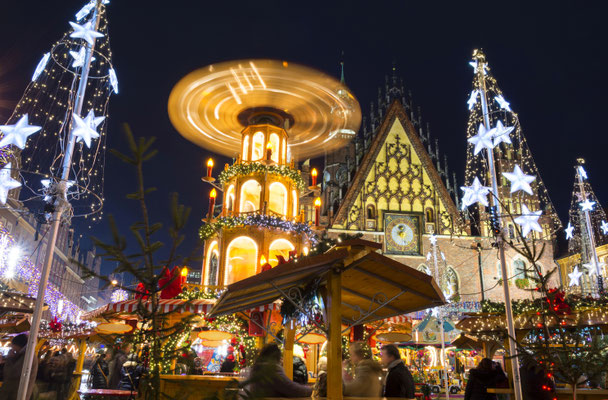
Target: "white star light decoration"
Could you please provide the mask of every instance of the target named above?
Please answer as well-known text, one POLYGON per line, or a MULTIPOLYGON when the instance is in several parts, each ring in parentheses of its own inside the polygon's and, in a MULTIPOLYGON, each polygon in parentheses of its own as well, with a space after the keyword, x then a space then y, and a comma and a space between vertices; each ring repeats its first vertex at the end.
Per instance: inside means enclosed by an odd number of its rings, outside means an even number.
POLYGON ((533 192, 530 183, 535 180, 535 176, 529 175, 524 174, 519 165, 515 165, 514 169, 512 173, 507 172, 501 173, 511 182, 510 194, 521 190, 529 194, 529 195, 533 195, 533 192))
POLYGON ((0 204, 4 205, 6 203, 9 191, 16 188, 20 187, 21 183, 11 177, 11 170, 12 166, 9 162, 6 166, 0 169, 0 204))
POLYGON ((514 127, 505 127, 499 119, 494 130, 493 145, 496 146, 500 143, 503 142, 508 144, 512 143, 509 135, 513 131, 514 127))
POLYGON ((114 93, 118 94, 118 82, 116 74, 114 69, 112 67, 109 71, 109 75, 110 83, 113 89, 114 93))
POLYGON ((510 103, 506 101, 502 95, 499 95, 495 96, 495 101, 499 104, 500 108, 506 110, 510 112, 512 111, 510 107, 510 103))
POLYGON ((582 166, 578 166, 578 170, 579 174, 580 175, 582 179, 588 179, 587 174, 585 170, 582 166))
POLYGON ((50 53, 45 53, 37 65, 37 66, 31 80, 32 80, 32 82, 37 80, 41 73, 43 72, 50 57, 50 53))
POLYGON ((476 89, 471 92, 469 99, 467 102, 468 104, 468 109, 471 111, 477 102, 477 98, 479 94, 479 90, 476 89))
POLYGON ((430 242, 433 246, 436 245, 437 241, 437 239, 436 234, 435 236, 434 234, 430 236, 429 240, 430 242))
POLYGON ((569 286, 580 286, 580 279, 583 274, 584 273, 578 270, 578 266, 575 266, 574 271, 568 274, 568 275, 570 279, 569 286))
MULTIPOLYGON (((594 205, 597 203, 592 201, 591 201, 588 199, 586 199, 586 200, 578 204, 581 206, 583 212, 584 211, 593 211, 594 205)), ((0 144, 1 146, 1 142, 0 144)))
MULTIPOLYGON (((86 50, 84 46, 82 46, 78 52, 74 51, 69 51, 69 53, 72 57, 74 60, 72 64, 72 67, 76 68, 84 66, 84 64, 86 56, 86 50)), ((95 57, 91 57, 91 61, 95 61, 95 57)))
POLYGON ((517 224, 521 226, 523 236, 526 238, 531 231, 536 231, 542 233, 542 229, 538 222, 538 220, 542 214, 542 210, 531 212, 525 204, 522 204, 522 215, 514 219, 517 224))
POLYGON ((480 203, 485 206, 489 205, 487 197, 490 191, 490 187, 486 187, 482 185, 476 176, 471 187, 464 186, 460 188, 464 191, 462 202, 462 209, 464 210, 469 206, 476 203, 480 203))
MULTIPOLYGON (((478 64, 477 60, 475 60, 470 62, 469 61, 469 65, 474 68, 474 73, 477 73, 478 71, 478 64)), ((485 64, 483 64, 483 68, 484 74, 487 69, 487 65, 485 64)))
POLYGON ((96 31, 93 27, 93 21, 89 21, 82 25, 69 21, 70 24, 74 30, 70 35, 70 37, 75 38, 82 38, 92 46, 96 38, 104 37, 104 34, 96 31))
POLYGON ((28 137, 42 129, 42 127, 33 125, 29 125, 29 119, 28 114, 24 114, 14 125, 0 125, 0 131, 4 134, 0 142, 0 147, 4 147, 9 145, 13 145, 23 150, 25 147, 28 137))
POLYGON ((568 226, 565 230, 566 234, 566 239, 569 240, 573 238, 573 232, 575 228, 572 226, 570 222, 569 221, 568 226))
POLYGON ((100 136, 96 129, 101 122, 106 118, 102 116, 98 117, 94 116, 93 110, 90 110, 87 116, 83 119, 74 113, 73 119, 75 126, 72 131, 72 133, 77 139, 77 141, 83 141, 89 149, 90 147, 92 139, 96 139, 100 136))
POLYGON ((475 146, 474 150, 474 154, 476 155, 485 148, 492 149, 494 145, 492 139, 494 135, 495 130, 493 129, 487 130, 483 124, 480 124, 477 135, 472 136, 467 140, 475 146))
POLYGON ((603 220, 600 227, 604 235, 608 235, 608 222, 604 221, 603 220))

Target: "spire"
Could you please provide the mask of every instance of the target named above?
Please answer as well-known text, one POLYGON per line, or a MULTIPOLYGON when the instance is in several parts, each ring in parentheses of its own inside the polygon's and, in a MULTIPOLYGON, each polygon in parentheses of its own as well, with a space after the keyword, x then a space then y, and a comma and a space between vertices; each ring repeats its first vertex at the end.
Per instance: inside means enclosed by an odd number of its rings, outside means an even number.
POLYGON ((340 79, 340 83, 345 84, 344 64, 344 51, 342 51, 341 54, 340 68, 341 70, 340 79))

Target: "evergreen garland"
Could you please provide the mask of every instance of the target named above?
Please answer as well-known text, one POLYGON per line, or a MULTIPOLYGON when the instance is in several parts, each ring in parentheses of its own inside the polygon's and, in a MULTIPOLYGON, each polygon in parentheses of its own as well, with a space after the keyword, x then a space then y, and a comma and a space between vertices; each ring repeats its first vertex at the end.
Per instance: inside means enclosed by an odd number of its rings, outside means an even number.
POLYGON ((271 165, 267 165, 260 163, 253 163, 245 164, 241 163, 239 164, 234 164, 220 173, 218 177, 218 181, 221 185, 225 183, 236 176, 243 176, 258 173, 266 173, 286 177, 292 180, 299 190, 304 190, 308 186, 298 170, 293 169, 288 166, 271 165))

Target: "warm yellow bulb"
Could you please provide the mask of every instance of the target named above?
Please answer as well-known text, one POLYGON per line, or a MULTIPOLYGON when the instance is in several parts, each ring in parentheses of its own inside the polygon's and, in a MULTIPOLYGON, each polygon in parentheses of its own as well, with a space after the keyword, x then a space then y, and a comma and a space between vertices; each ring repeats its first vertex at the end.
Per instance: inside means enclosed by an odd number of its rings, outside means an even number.
POLYGON ((314 206, 316 207, 320 207, 321 205, 321 201, 320 197, 317 197, 314 202, 314 206))
POLYGON ((183 268, 182 268, 181 272, 181 276, 183 277, 187 277, 188 273, 188 269, 189 268, 185 267, 183 268))
POLYGON ((260 259, 260 263, 262 266, 266 264, 267 262, 267 261, 264 255, 262 255, 260 259))
POLYGON ((317 168, 313 168, 311 171, 311 175, 314 177, 317 177, 318 173, 316 169, 317 168))
POLYGON ((212 158, 209 158, 207 162, 207 167, 212 167, 214 166, 214 162, 212 158))
POLYGON ((217 195, 216 189, 212 189, 209 196, 210 196, 210 198, 214 199, 218 196, 217 195))

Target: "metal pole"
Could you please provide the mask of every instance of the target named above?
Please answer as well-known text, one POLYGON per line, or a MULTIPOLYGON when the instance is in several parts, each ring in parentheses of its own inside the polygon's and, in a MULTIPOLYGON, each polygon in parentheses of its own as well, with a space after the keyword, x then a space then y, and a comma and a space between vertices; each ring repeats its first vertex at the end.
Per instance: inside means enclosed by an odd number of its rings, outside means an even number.
MULTIPOLYGON (((441 343, 441 351, 443 357, 439 357, 443 369, 446 394, 446 400, 449 400, 449 388, 448 373, 447 368, 445 364, 445 345, 444 320, 443 310, 440 307, 439 312, 440 333, 441 343)), ((437 249, 436 236, 434 241, 433 239, 433 259, 435 270, 435 274, 438 285, 443 291, 442 286, 443 280, 440 275, 437 257, 437 249)))
MULTIPOLYGON (((522 400, 522 390, 517 358, 518 356, 517 345, 515 341, 515 332, 509 286, 503 237, 504 232, 498 200, 499 196, 493 149, 486 148, 489 169, 492 186, 491 206, 496 206, 497 216, 501 229, 501 234, 496 236, 496 242, 498 247, 504 293, 507 324, 509 340, 509 353, 513 360, 511 365, 514 389, 515 400, 522 400)), ((477 51, 474 55, 477 61, 477 82, 481 100, 481 105, 484 121, 485 130, 491 129, 491 125, 489 117, 486 93, 486 88, 485 71, 486 63, 485 56, 477 51)))
POLYGON ((482 259, 482 247, 481 243, 477 243, 476 247, 478 252, 478 268, 480 280, 481 300, 482 301, 486 300, 485 299, 485 291, 483 274, 482 259))
MULTIPOLYGON (((595 239, 592 226, 590 213, 588 210, 584 210, 586 228, 591 249, 591 253, 592 261, 596 271, 597 277, 598 291, 600 295, 604 291, 603 284, 603 278, 601 272, 598 258, 596 248, 595 239)), ((578 165, 576 169, 576 175, 578 183, 581 193, 582 201, 587 201, 587 196, 582 175, 580 169, 582 166, 578 165)), ((579 161, 579 164, 583 163, 579 161)))
MULTIPOLYGON (((53 214, 53 221, 44 262, 41 274, 37 296, 26 349, 17 398, 19 400, 26 400, 30 377, 31 375, 36 343, 38 336, 43 308, 46 288, 54 256, 54 252, 62 215, 65 209, 69 204, 65 199, 70 170, 75 144, 75 139, 70 129, 66 152, 63 160, 61 180, 58 184, 58 188, 56 209, 53 214)), ((75 104, 72 114, 81 114, 87 83, 95 40, 92 45, 86 44, 85 61, 83 66, 75 104)), ((102 1, 98 0, 92 16, 95 21, 95 30, 98 29, 100 17, 99 9, 102 1)))

